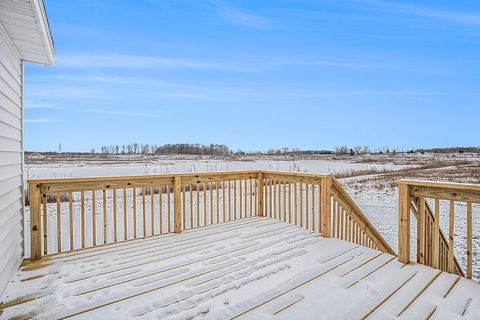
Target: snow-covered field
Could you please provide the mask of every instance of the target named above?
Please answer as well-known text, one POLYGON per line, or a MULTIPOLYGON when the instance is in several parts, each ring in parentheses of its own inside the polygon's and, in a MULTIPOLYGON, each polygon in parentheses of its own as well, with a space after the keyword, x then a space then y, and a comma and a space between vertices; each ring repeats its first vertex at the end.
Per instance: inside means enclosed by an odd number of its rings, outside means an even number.
POLYGON ((132 175, 197 172, 233 171, 248 170, 264 170, 285 171, 290 172, 295 171, 313 173, 335 173, 350 170, 359 170, 375 168, 380 170, 387 169, 403 168, 403 165, 383 164, 355 163, 347 161, 319 160, 295 160, 290 161, 258 160, 231 161, 219 160, 188 160, 182 159, 176 160, 166 160, 152 162, 143 162, 133 161, 119 164, 114 162, 110 164, 82 162, 83 161, 57 162, 42 164, 26 164, 28 179, 57 178, 86 177, 105 176, 132 175))

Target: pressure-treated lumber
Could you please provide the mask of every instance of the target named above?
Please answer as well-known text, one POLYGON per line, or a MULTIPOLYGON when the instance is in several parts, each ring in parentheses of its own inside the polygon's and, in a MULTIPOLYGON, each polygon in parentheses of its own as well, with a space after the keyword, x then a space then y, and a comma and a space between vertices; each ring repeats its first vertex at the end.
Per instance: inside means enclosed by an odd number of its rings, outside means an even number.
MULTIPOLYGON (((40 205, 40 192, 39 185, 35 183, 30 183, 29 186, 30 212, 30 226, 31 248, 30 252, 31 260, 39 260, 42 256, 42 250, 41 245, 42 241, 41 234, 42 236, 40 205)), ((45 216, 46 219, 46 213, 45 216)))
POLYGON ((398 243, 398 258, 399 262, 404 263, 410 263, 410 212, 409 189, 409 185, 399 184, 399 220, 398 243))
POLYGON ((180 233, 181 231, 181 215, 180 217, 181 211, 180 212, 181 207, 181 179, 179 176, 175 176, 174 181, 174 233, 180 233))

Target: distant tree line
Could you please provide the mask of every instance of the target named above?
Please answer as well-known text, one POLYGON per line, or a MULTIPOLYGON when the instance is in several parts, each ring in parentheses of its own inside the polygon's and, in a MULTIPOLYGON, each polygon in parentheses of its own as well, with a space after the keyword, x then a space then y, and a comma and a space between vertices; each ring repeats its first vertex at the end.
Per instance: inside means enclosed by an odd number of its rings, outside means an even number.
MULTIPOLYGON (((133 143, 125 145, 117 145, 101 146, 100 153, 106 155, 171 155, 175 154, 194 155, 213 155, 217 156, 240 155, 285 155, 289 156, 302 155, 334 154, 341 155, 349 155, 353 156, 357 155, 370 154, 421 153, 480 153, 480 147, 454 147, 442 148, 420 149, 413 149, 406 151, 400 151, 394 148, 385 147, 373 149, 367 146, 337 146, 334 151, 328 150, 302 150, 298 148, 294 148, 290 149, 286 147, 279 149, 269 149, 265 151, 246 151, 240 150, 234 151, 224 144, 191 144, 187 143, 177 144, 153 145, 145 144, 133 143)), ((96 154, 96 149, 91 149, 89 153, 96 154)))
POLYGON ((416 149, 415 152, 426 153, 446 153, 444 154, 453 153, 480 153, 480 147, 449 147, 447 148, 440 148, 420 149, 416 149))
MULTIPOLYGON (((228 146, 221 144, 210 144, 206 145, 198 144, 166 144, 161 146, 155 145, 132 143, 134 144, 122 145, 116 145, 102 146, 99 153, 109 155, 118 155, 122 154, 133 155, 161 155, 168 154, 166 155, 177 154, 202 155, 228 155, 232 153, 228 146)), ((91 149, 91 153, 96 153, 95 149, 91 149)))
MULTIPOLYGON (((158 145, 141 144, 137 143, 125 145, 116 145, 102 146, 100 149, 100 153, 105 154, 116 154, 114 155, 123 154, 139 154, 148 155, 155 154, 158 148, 158 145)), ((95 149, 91 149, 90 153, 95 153, 95 149)))
MULTIPOLYGON (((154 144, 154 145, 134 143, 133 144, 121 145, 114 145, 102 146, 100 149, 100 153, 106 155, 120 155, 124 154, 129 155, 171 155, 175 154, 196 155, 218 155, 222 156, 235 155, 266 155, 304 155, 327 154, 332 154, 335 152, 328 150, 302 150, 298 148, 294 148, 290 149, 286 147, 279 149, 269 149, 265 151, 246 151, 240 150, 234 151, 224 144, 190 144, 186 143, 178 144, 167 144, 159 146, 154 144)), ((90 153, 94 154, 97 153, 95 149, 91 149, 90 153)))
POLYGON ((161 146, 156 149, 155 154, 160 155, 182 154, 195 155, 219 155, 224 156, 229 155, 233 153, 227 145, 221 144, 210 144, 206 145, 198 144, 166 144, 161 146))

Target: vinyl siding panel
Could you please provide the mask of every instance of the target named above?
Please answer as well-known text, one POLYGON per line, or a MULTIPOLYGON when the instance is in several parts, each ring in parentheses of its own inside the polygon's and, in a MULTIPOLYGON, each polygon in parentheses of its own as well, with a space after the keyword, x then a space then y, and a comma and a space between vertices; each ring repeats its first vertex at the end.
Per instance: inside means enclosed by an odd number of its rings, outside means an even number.
POLYGON ((19 57, 17 57, 4 37, 0 34, 0 293, 2 292, 23 259, 23 238, 22 233, 23 225, 23 192, 22 169, 23 153, 22 132, 23 128, 22 95, 22 64, 19 57))
POLYGON ((8 165, 13 164, 21 164, 21 159, 18 158, 18 153, 14 152, 12 152, 0 151, 0 166, 8 165))

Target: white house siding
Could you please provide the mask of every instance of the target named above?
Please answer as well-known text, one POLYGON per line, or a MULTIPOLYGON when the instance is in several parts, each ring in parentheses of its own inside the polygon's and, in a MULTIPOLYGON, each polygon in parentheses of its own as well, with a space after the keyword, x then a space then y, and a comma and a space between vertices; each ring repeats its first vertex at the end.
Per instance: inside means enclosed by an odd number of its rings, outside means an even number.
POLYGON ((23 92, 23 64, 4 34, 0 31, 0 295, 14 272, 18 269, 23 257, 22 215, 23 187, 22 169, 23 157, 23 92))

